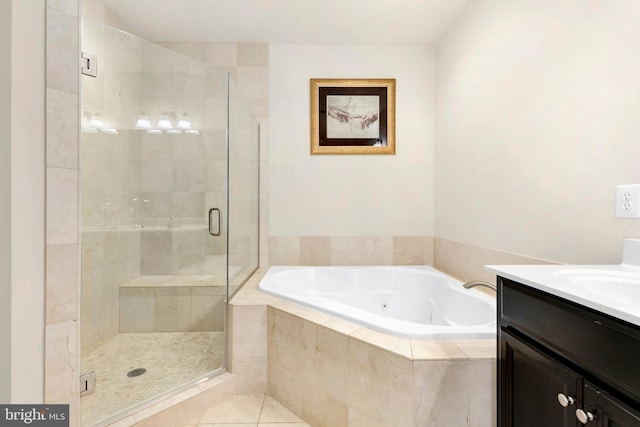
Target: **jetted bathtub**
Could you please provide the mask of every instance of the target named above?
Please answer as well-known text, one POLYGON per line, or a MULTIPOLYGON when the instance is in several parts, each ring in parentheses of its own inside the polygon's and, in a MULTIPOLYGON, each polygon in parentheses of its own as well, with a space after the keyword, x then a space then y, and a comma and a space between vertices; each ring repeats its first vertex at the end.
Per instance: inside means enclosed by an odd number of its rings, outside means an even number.
POLYGON ((258 285, 262 291, 341 317, 381 332, 401 337, 421 339, 467 339, 494 338, 496 334, 496 302, 494 298, 477 290, 463 288, 462 283, 431 267, 425 266, 399 267, 293 267, 271 266, 258 285))

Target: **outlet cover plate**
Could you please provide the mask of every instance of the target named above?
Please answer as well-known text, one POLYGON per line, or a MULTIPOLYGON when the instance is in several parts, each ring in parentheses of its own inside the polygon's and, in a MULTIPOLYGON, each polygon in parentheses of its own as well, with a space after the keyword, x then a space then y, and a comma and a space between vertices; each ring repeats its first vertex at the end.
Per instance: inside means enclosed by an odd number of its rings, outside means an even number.
POLYGON ((640 184, 631 184, 629 185, 619 185, 616 189, 616 206, 615 204, 616 217, 623 218, 640 218, 640 184))

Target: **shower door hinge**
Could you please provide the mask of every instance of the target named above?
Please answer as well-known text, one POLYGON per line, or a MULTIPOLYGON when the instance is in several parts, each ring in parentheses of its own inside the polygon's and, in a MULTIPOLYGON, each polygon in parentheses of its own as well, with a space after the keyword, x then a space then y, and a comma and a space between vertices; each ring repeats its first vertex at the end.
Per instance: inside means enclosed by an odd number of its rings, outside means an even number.
POLYGON ((85 374, 80 375, 80 397, 91 394, 95 391, 96 381, 96 374, 95 370, 85 374))
POLYGON ((83 52, 81 54, 81 74, 93 77, 97 77, 97 56, 83 52))

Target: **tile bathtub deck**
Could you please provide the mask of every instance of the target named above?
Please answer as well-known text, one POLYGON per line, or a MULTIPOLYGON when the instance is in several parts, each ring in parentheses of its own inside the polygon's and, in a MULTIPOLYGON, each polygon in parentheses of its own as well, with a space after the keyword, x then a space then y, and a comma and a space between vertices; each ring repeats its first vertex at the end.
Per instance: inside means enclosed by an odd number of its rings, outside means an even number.
POLYGON ((208 409, 201 418, 197 424, 189 424, 182 427, 311 427, 306 423, 274 399, 263 394, 245 394, 232 397, 208 409))

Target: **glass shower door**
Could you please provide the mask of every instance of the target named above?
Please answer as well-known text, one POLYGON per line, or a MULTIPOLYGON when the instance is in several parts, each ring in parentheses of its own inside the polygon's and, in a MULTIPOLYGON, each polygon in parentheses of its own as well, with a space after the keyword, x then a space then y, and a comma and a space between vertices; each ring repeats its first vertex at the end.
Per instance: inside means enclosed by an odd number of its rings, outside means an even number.
POLYGON ((229 231, 228 248, 229 273, 228 288, 229 296, 233 295, 250 275, 258 268, 259 222, 259 125, 246 101, 242 96, 234 81, 230 79, 228 100, 229 110, 228 166, 229 176, 228 182, 229 196, 229 220, 228 227, 229 231))
MULTIPOLYGON (((227 241, 242 240, 229 237, 229 223, 245 223, 246 219, 229 221, 228 158, 229 93, 227 73, 207 67, 200 62, 107 26, 83 20, 83 51, 98 57, 97 77, 82 76, 82 100, 83 122, 81 145, 82 203, 82 268, 81 337, 82 373, 95 372, 95 391, 81 398, 82 426, 96 425, 202 378, 224 370, 226 306, 229 256, 227 241)), ((245 256, 237 255, 239 271, 247 272, 245 256)), ((238 215, 245 216, 244 208, 235 208, 238 215)))

